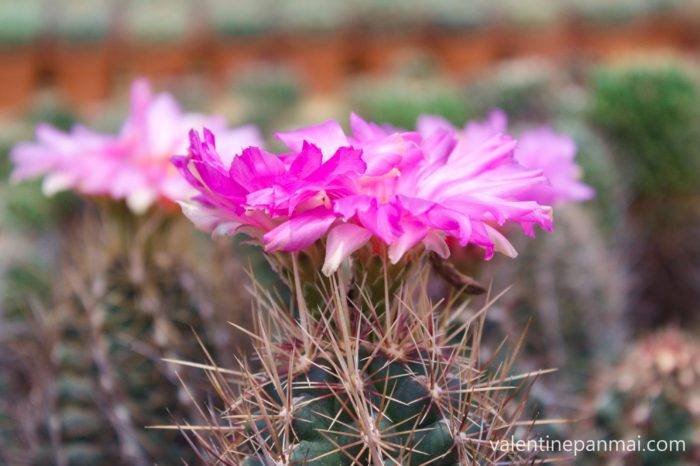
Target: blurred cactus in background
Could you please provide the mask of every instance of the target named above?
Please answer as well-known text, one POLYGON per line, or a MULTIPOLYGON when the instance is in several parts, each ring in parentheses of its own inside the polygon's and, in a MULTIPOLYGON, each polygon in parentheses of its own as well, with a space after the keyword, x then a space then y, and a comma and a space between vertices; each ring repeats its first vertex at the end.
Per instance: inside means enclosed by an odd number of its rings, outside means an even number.
POLYGON ((482 115, 494 108, 502 109, 514 123, 525 122, 529 124, 551 120, 556 100, 552 98, 552 91, 558 89, 566 78, 560 70, 545 61, 534 59, 521 59, 505 62, 487 70, 473 83, 467 87, 467 98, 476 115, 482 115))
POLYGON ((596 382, 590 413, 594 415, 592 430, 605 439, 637 440, 640 435, 642 442, 653 440, 676 440, 685 442, 685 448, 680 451, 601 452, 583 459, 581 464, 638 465, 648 466, 683 465, 697 464, 700 459, 700 378, 700 344, 695 336, 675 328, 670 328, 655 332, 638 341, 614 368, 605 373, 596 382))
MULTIPOLYGON (((43 260, 35 281, 24 265, 33 256, 20 257, 16 264, 2 264, 8 290, 3 289, 2 356, 8 358, 0 374, 0 391, 8 393, 0 407, 0 415, 10 421, 0 420, 1 450, 10 464, 56 464, 60 466, 118 464, 144 466, 160 460, 170 465, 192 457, 190 448, 178 433, 149 430, 145 426, 177 419, 193 419, 201 415, 193 406, 203 380, 184 390, 170 361, 182 358, 195 359, 206 352, 228 361, 233 350, 225 322, 239 320, 239 311, 247 308, 247 299, 240 293, 245 276, 242 264, 194 232, 190 225, 173 215, 174 199, 188 192, 186 184, 170 165, 170 157, 179 151, 178 144, 185 143, 190 125, 226 126, 223 118, 183 113, 170 94, 153 94, 145 80, 132 85, 131 113, 118 134, 108 136, 77 125, 66 131, 61 130, 66 120, 53 104, 41 108, 36 141, 16 143, 11 155, 14 181, 44 175, 43 192, 69 187, 93 201, 68 204, 65 197, 43 197, 36 182, 7 186, 8 194, 21 189, 23 195, 3 197, 3 221, 12 222, 14 231, 23 228, 21 220, 36 210, 44 216, 24 226, 25 235, 32 228, 48 228, 53 248, 38 255, 43 260), (67 208, 54 223, 46 213, 54 204, 67 208)), ((256 128, 223 131, 233 144, 259 141, 256 128)))
POLYGON ((352 107, 362 115, 374 121, 390 124, 400 128, 412 128, 418 116, 425 113, 439 115, 456 124, 462 124, 469 115, 469 104, 459 87, 452 83, 441 79, 423 77, 419 78, 399 76, 379 82, 366 82, 362 81, 355 83, 351 95, 352 107))
POLYGON ((667 197, 684 194, 696 194, 700 186, 696 173, 700 170, 700 153, 695 149, 700 141, 700 90, 695 72, 688 66, 668 61, 656 63, 618 65, 598 70, 593 76, 590 114, 593 122, 601 128, 610 139, 620 160, 621 167, 631 186, 635 199, 651 196, 667 197))
POLYGON ((265 131, 289 124, 289 119, 301 99, 301 89, 299 78, 289 69, 272 66, 256 66, 237 74, 233 83, 233 96, 238 107, 236 112, 241 120, 255 124, 265 131))
POLYGON ((625 254, 631 258, 629 265, 636 273, 629 309, 630 317, 643 327, 663 322, 688 322, 692 320, 700 300, 700 288, 695 278, 700 257, 697 239, 700 226, 696 197, 700 192, 700 153, 697 149, 700 145, 700 89, 694 73, 686 66, 671 61, 655 64, 632 64, 601 69, 593 76, 590 115, 591 120, 607 137, 610 142, 624 182, 628 184, 629 203, 625 254))
POLYGON ((99 465, 103 464, 148 465, 155 461, 174 464, 182 460, 192 461, 191 449, 178 433, 146 429, 148 425, 160 424, 176 419, 201 419, 194 405, 206 380, 180 367, 176 372, 172 360, 200 360, 205 352, 227 361, 235 348, 225 325, 228 320, 240 322, 248 302, 240 287, 245 277, 240 263, 233 260, 231 252, 201 244, 189 225, 175 218, 162 215, 136 217, 124 210, 120 214, 110 207, 108 215, 88 213, 65 234, 62 245, 64 255, 59 277, 53 278, 53 303, 25 329, 25 333, 3 341, 17 356, 12 374, 26 376, 26 398, 12 401, 26 410, 40 402, 43 409, 34 416, 33 434, 44 449, 20 452, 10 464, 99 465), (178 373, 189 381, 187 390, 181 386, 178 373))
POLYGON ((39 455, 46 446, 46 438, 41 438, 41 427, 46 434, 49 397, 44 396, 45 392, 37 387, 47 387, 51 385, 50 357, 43 349, 51 337, 43 326, 44 314, 43 304, 51 297, 51 274, 58 252, 55 242, 57 231, 70 216, 69 211, 77 206, 77 199, 68 193, 48 201, 41 193, 39 183, 11 184, 8 180, 12 165, 8 156, 11 147, 31 131, 29 124, 37 118, 63 126, 73 121, 73 115, 51 95, 41 95, 31 105, 24 121, 3 122, 0 134, 0 401, 0 464, 29 464, 25 460, 31 456, 39 455))

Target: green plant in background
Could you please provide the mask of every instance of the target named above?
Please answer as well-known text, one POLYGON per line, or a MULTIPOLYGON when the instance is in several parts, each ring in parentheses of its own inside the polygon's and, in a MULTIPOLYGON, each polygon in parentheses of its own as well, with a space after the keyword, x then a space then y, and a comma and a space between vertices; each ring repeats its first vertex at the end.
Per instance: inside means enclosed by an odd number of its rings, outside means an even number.
POLYGON ((697 237, 700 227, 696 195, 700 194, 700 178, 696 176, 700 169, 700 93, 694 69, 669 60, 643 64, 635 63, 600 69, 592 76, 589 115, 592 122, 606 137, 610 144, 629 200, 625 240, 631 269, 635 271, 632 297, 629 308, 630 315, 640 326, 649 326, 662 321, 692 322, 700 297, 700 290, 694 278, 700 258, 697 237))
POLYGON ((148 42, 174 42, 182 39, 190 29, 193 23, 189 20, 194 12, 195 5, 185 0, 136 0, 128 3, 124 13, 125 27, 128 33, 134 40, 148 42))
POLYGON ((552 65, 537 59, 521 59, 502 63, 486 71, 481 77, 467 87, 467 98, 476 115, 482 115, 494 108, 498 108, 504 111, 516 123, 524 121, 531 124, 540 121, 549 121, 554 113, 556 100, 552 98, 552 91, 558 89, 564 81, 564 76, 552 65))
POLYGON ((700 182, 696 174, 700 169, 700 151, 696 150, 700 142, 700 90, 694 71, 678 63, 660 63, 656 64, 636 64, 603 68, 594 73, 591 83, 592 90, 590 109, 591 120, 604 132, 615 149, 623 172, 630 185, 635 198, 648 196, 665 197, 681 194, 696 194, 700 188, 700 182))
POLYGON ((696 464, 700 459, 700 445, 697 438, 700 433, 700 410, 697 397, 700 392, 700 369, 697 364, 700 359, 700 345, 695 337, 676 328, 668 328, 654 333, 638 341, 614 368, 601 376, 596 382, 595 394, 590 407, 593 425, 589 427, 603 439, 614 440, 619 439, 636 441, 640 435, 643 446, 647 440, 685 441, 685 448, 677 451, 603 452, 585 455, 580 464, 631 464, 647 466, 686 465, 696 464))
POLYGON ((681 7, 686 3, 682 0, 620 0, 613 2, 606 0, 568 0, 571 6, 571 10, 584 18, 606 24, 619 24, 634 18, 655 13, 672 11, 681 7))
MULTIPOLYGON (((43 408, 27 428, 43 446, 26 451, 14 460, 71 466, 115 464, 147 465, 155 461, 171 464, 194 460, 191 449, 178 433, 145 428, 174 419, 195 421, 201 417, 192 400, 199 399, 205 380, 183 367, 175 371, 174 361, 200 359, 205 350, 218 358, 228 359, 234 347, 225 328, 228 320, 241 322, 241 311, 248 303, 238 286, 244 278, 240 263, 230 259, 231 254, 199 241, 188 224, 166 216, 134 217, 131 213, 111 211, 106 217, 89 212, 61 239, 62 258, 59 278, 53 277, 51 304, 41 319, 25 318, 35 326, 24 331, 25 341, 4 338, 2 342, 18 360, 7 366, 8 379, 14 380, 27 371, 29 354, 35 354, 44 365, 25 381, 33 396, 17 397, 24 390, 15 390, 13 398, 15 405, 27 410, 35 403, 43 408), (190 381, 186 390, 181 384, 178 373, 190 381)), ((20 441, 15 439, 7 445, 14 448, 20 441)))
POLYGON ((84 43, 96 42, 104 39, 108 33, 111 25, 110 19, 114 12, 114 5, 108 0, 90 0, 89 5, 83 0, 60 0, 60 6, 56 12, 58 20, 56 26, 58 34, 60 37, 71 42, 84 43))
MULTIPOLYGON (((44 122, 36 130, 36 141, 17 143, 12 153, 13 180, 45 175, 44 191, 50 190, 49 178, 69 180, 74 191, 99 201, 81 203, 77 212, 63 211, 55 222, 39 217, 35 229, 52 234, 46 252, 30 241, 30 246, 45 263, 42 295, 32 282, 3 295, 2 333, 0 342, 10 361, 3 365, 0 384, 9 387, 0 409, 19 428, 2 434, 2 454, 8 453, 8 464, 56 464, 60 466, 117 464, 144 466, 160 460, 168 464, 193 460, 191 450, 178 433, 148 430, 144 427, 174 419, 194 419, 201 415, 190 398, 199 394, 203 379, 189 378, 196 382, 187 390, 181 386, 171 360, 197 358, 204 349, 226 359, 234 347, 224 329, 228 320, 236 320, 247 301, 238 294, 243 276, 241 265, 212 245, 173 214, 172 196, 183 194, 179 176, 169 163, 191 126, 225 126, 223 119, 183 113, 170 94, 153 95, 146 81, 137 81, 132 87, 130 115, 116 135, 100 134, 81 126, 62 131, 56 127, 69 123, 55 105, 42 106, 34 117, 44 122), (134 202, 118 202, 130 193, 134 202), (12 303, 11 312, 6 312, 4 305, 12 303), (166 186, 165 191, 149 192, 166 186)), ((22 206, 64 204, 65 197, 40 198, 38 186, 28 183, 10 187, 25 190, 17 200, 7 196, 7 207, 18 204, 17 214, 26 215, 22 206)), ((231 132, 232 138, 258 142, 257 130, 251 127, 231 132)), ((26 276, 12 272, 6 275, 30 282, 26 276)))
POLYGON ((32 42, 41 32, 43 24, 42 9, 42 2, 39 0, 11 0, 9 1, 3 1, 0 5, 0 44, 19 45, 32 42))
POLYGON ((232 96, 241 108, 237 112, 241 120, 255 124, 265 131, 269 131, 273 127, 278 127, 289 119, 301 99, 301 87, 298 77, 292 70, 278 66, 256 66, 236 75, 232 87, 232 96))
POLYGON ((353 87, 350 98, 353 108, 366 118, 383 123, 387 123, 402 128, 413 128, 419 115, 426 113, 443 116, 453 123, 460 124, 464 122, 469 115, 469 102, 457 86, 444 80, 432 78, 416 78, 399 76, 393 79, 388 79, 380 82, 374 81, 359 81, 353 87))
POLYGON ((216 32, 225 37, 238 37, 264 33, 272 27, 270 23, 272 19, 269 14, 270 10, 269 5, 262 1, 246 0, 239 0, 234 4, 226 0, 205 0, 204 4, 206 5, 210 23, 216 32))

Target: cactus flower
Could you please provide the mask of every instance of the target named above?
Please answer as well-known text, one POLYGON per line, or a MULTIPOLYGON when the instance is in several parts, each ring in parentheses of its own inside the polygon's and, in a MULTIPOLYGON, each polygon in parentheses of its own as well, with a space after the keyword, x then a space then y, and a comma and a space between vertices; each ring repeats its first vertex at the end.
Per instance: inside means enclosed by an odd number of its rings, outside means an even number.
MULTIPOLYGON (((588 200, 595 195, 594 189, 580 181, 581 169, 575 162, 576 145, 569 136, 556 132, 549 127, 544 126, 524 131, 520 134, 514 153, 515 160, 525 168, 540 169, 549 182, 538 186, 529 193, 532 199, 544 204, 555 204, 588 200)), ((494 136, 507 131, 508 122, 505 113, 500 110, 493 110, 485 121, 469 121, 461 131, 456 130, 451 123, 439 116, 425 115, 420 117, 417 124, 417 130, 425 137, 439 130, 448 130, 457 131, 459 139, 470 145, 485 141, 494 136)))
POLYGON ((67 133, 45 124, 39 125, 36 131, 36 141, 19 143, 12 151, 11 158, 14 164, 13 179, 17 181, 44 175, 43 188, 47 195, 66 189, 72 189, 86 195, 107 196, 117 199, 125 199, 132 212, 141 213, 158 200, 174 201, 190 197, 195 192, 170 164, 170 157, 187 149, 189 128, 206 126, 215 130, 219 136, 219 144, 227 149, 225 153, 236 153, 246 146, 260 144, 261 138, 256 128, 250 126, 234 129, 228 129, 223 118, 184 113, 171 95, 166 93, 153 94, 147 81, 140 79, 132 83, 130 114, 117 135, 101 134, 78 125, 67 133))
POLYGON ((462 247, 471 244, 484 248, 487 260, 496 250, 514 256, 515 250, 496 227, 508 223, 518 223, 527 234, 533 234, 535 224, 549 231, 552 227, 551 208, 527 197, 537 188, 548 183, 540 170, 525 169, 516 162, 513 153, 517 142, 505 134, 472 144, 461 141, 453 130, 441 129, 428 136, 367 123, 353 114, 351 121, 352 134, 347 136, 338 123, 334 121, 276 135, 289 149, 276 156, 253 146, 236 155, 218 150, 213 132, 205 131, 203 140, 193 131, 188 155, 172 159, 184 176, 200 193, 190 201, 182 202, 184 212, 200 228, 218 234, 231 234, 241 229, 260 238, 267 251, 300 251, 326 236, 326 261, 322 271, 331 274, 346 257, 371 240, 387 246, 390 260, 396 264, 408 250, 420 245, 445 257, 449 255, 446 238, 454 238, 462 247))

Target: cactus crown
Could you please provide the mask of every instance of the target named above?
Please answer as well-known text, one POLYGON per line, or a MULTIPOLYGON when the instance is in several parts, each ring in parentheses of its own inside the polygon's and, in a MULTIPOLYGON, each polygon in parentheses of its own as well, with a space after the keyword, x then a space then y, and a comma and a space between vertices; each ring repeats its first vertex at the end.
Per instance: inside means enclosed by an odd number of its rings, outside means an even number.
POLYGON ((507 401, 531 374, 509 376, 512 359, 494 356, 491 362, 483 362, 478 348, 487 306, 473 313, 455 297, 435 305, 428 296, 428 262, 422 259, 405 272, 406 278, 392 295, 370 296, 371 283, 343 278, 341 273, 332 276, 329 285, 316 291, 325 298, 317 309, 309 309, 300 286, 296 286, 297 319, 267 290, 254 284, 256 308, 255 332, 243 330, 253 341, 254 358, 241 362, 239 370, 231 371, 216 367, 213 361, 207 369, 224 409, 212 415, 212 426, 178 426, 197 442, 199 453, 206 462, 236 465, 447 465, 522 461, 526 459, 493 448, 494 443, 515 434, 520 406, 511 407, 507 401))

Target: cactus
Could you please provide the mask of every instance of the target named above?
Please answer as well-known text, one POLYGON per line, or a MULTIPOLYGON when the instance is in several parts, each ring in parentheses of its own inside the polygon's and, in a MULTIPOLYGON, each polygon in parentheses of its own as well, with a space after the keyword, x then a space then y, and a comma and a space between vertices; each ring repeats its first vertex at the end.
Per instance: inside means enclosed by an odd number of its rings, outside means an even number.
POLYGON ((184 213, 202 229, 225 235, 241 231, 260 241, 293 295, 289 310, 271 291, 258 287, 255 302, 267 304, 258 311, 255 333, 242 329, 254 341, 255 360, 243 362, 239 370, 221 370, 212 359, 208 368, 224 412, 207 425, 177 425, 199 441, 199 451, 204 462, 252 465, 407 464, 482 464, 523 461, 506 440, 516 430, 519 408, 512 410, 508 402, 521 381, 534 374, 510 375, 512 360, 493 357, 495 372, 481 360, 479 342, 485 309, 469 314, 459 292, 440 305, 430 301, 429 266, 467 292, 484 293, 485 289, 444 262, 451 252, 448 240, 465 247, 470 244, 482 248, 487 259, 497 251, 512 257, 516 250, 491 223, 497 216, 499 228, 510 222, 533 234, 534 225, 551 231, 551 207, 534 200, 539 194, 527 187, 548 187, 538 171, 529 171, 516 163, 511 139, 498 137, 465 151, 458 134, 444 119, 431 118, 425 133, 400 131, 351 116, 352 140, 336 120, 276 135, 291 150, 284 158, 255 148, 246 149, 224 173, 214 133, 204 131, 204 140, 192 132, 189 155, 173 159, 176 166, 200 195, 182 204, 184 213), (474 193, 491 193, 482 199, 474 193))
POLYGON ((429 281, 426 259, 409 267, 393 295, 374 294, 373 290, 390 286, 386 275, 377 289, 369 279, 361 284, 339 274, 316 291, 324 298, 316 308, 309 305, 299 281, 299 271, 295 261, 292 288, 296 289, 295 312, 286 309, 270 291, 255 285, 253 302, 257 303, 253 359, 242 362, 237 370, 223 369, 211 361, 207 369, 224 410, 207 425, 170 426, 190 433, 205 464, 267 465, 271 464, 324 466, 357 464, 422 465, 490 464, 494 462, 525 461, 522 457, 493 448, 500 440, 507 439, 518 430, 513 420, 518 411, 505 402, 522 380, 534 375, 508 376, 512 359, 505 358, 497 370, 480 360, 479 343, 485 309, 469 315, 466 306, 450 303, 436 307, 426 294, 429 281), (391 303, 385 311, 385 298, 391 303))
MULTIPOLYGON (((189 225, 170 216, 155 214, 140 218, 114 207, 107 216, 99 217, 90 208, 63 238, 61 274, 53 282, 53 306, 43 313, 45 317, 23 327, 26 331, 7 343, 18 361, 15 380, 27 373, 26 382, 41 402, 33 434, 43 441, 43 448, 27 451, 13 459, 21 464, 96 465, 109 464, 148 465, 155 461, 167 464, 193 460, 191 449, 177 433, 151 430, 147 426, 171 421, 175 418, 192 420, 200 417, 191 398, 200 395, 204 380, 181 370, 175 371, 171 360, 199 358, 204 344, 210 353, 225 356, 234 349, 227 332, 220 332, 227 320, 238 320, 237 305, 245 306, 233 283, 243 270, 215 247, 194 249, 197 244, 189 225), (179 373, 198 384, 186 390, 179 384, 179 373), (194 254, 208 265, 206 269, 195 263, 194 254)), ((15 400, 26 411, 35 400, 15 400)))
POLYGON ((602 129, 611 141, 630 181, 634 198, 663 194, 670 195, 697 193, 700 185, 694 175, 700 168, 700 155, 693 149, 700 141, 700 89, 693 71, 688 66, 668 62, 648 65, 634 64, 601 69, 593 76, 590 114, 592 121, 602 129))
POLYGON ((278 126, 291 116, 294 110, 299 104, 301 93, 298 76, 292 70, 279 66, 256 66, 237 74, 232 85, 232 100, 240 109, 240 113, 244 120, 258 125, 265 130, 278 126))
POLYGON ((666 63, 651 65, 631 65, 601 70, 594 76, 590 113, 592 121, 604 132, 610 142, 624 179, 628 183, 629 205, 627 209, 626 254, 630 259, 630 268, 636 272, 629 312, 639 326, 648 327, 665 322, 691 322, 695 317, 689 312, 700 297, 700 290, 693 279, 700 254, 695 238, 698 230, 696 197, 700 192, 700 185, 695 174, 700 168, 700 157, 694 148, 700 143, 700 89, 693 73, 687 66, 666 63))
POLYGON ((553 112, 552 89, 560 85, 564 78, 563 74, 550 64, 539 59, 520 59, 508 61, 490 69, 473 84, 469 85, 467 89, 468 98, 474 108, 475 114, 482 115, 494 108, 503 109, 515 123, 525 120, 530 123, 537 121, 548 120, 553 112))
POLYGON ((635 439, 639 436, 644 440, 685 440, 685 451, 673 452, 658 452, 648 451, 629 453, 611 453, 604 457, 587 458, 595 464, 621 464, 664 465, 695 464, 700 461, 698 395, 700 388, 700 370, 696 362, 700 359, 700 346, 697 339, 676 328, 669 328, 652 334, 638 341, 617 366, 603 375, 595 388, 591 409, 594 425, 601 437, 611 439, 635 439))
POLYGON ((396 78, 373 84, 363 81, 357 83, 352 94, 351 99, 353 106, 370 119, 404 128, 411 128, 420 114, 427 113, 440 115, 455 123, 462 123, 469 114, 469 106, 466 98, 457 86, 452 83, 432 78, 427 79, 400 76, 396 78))

